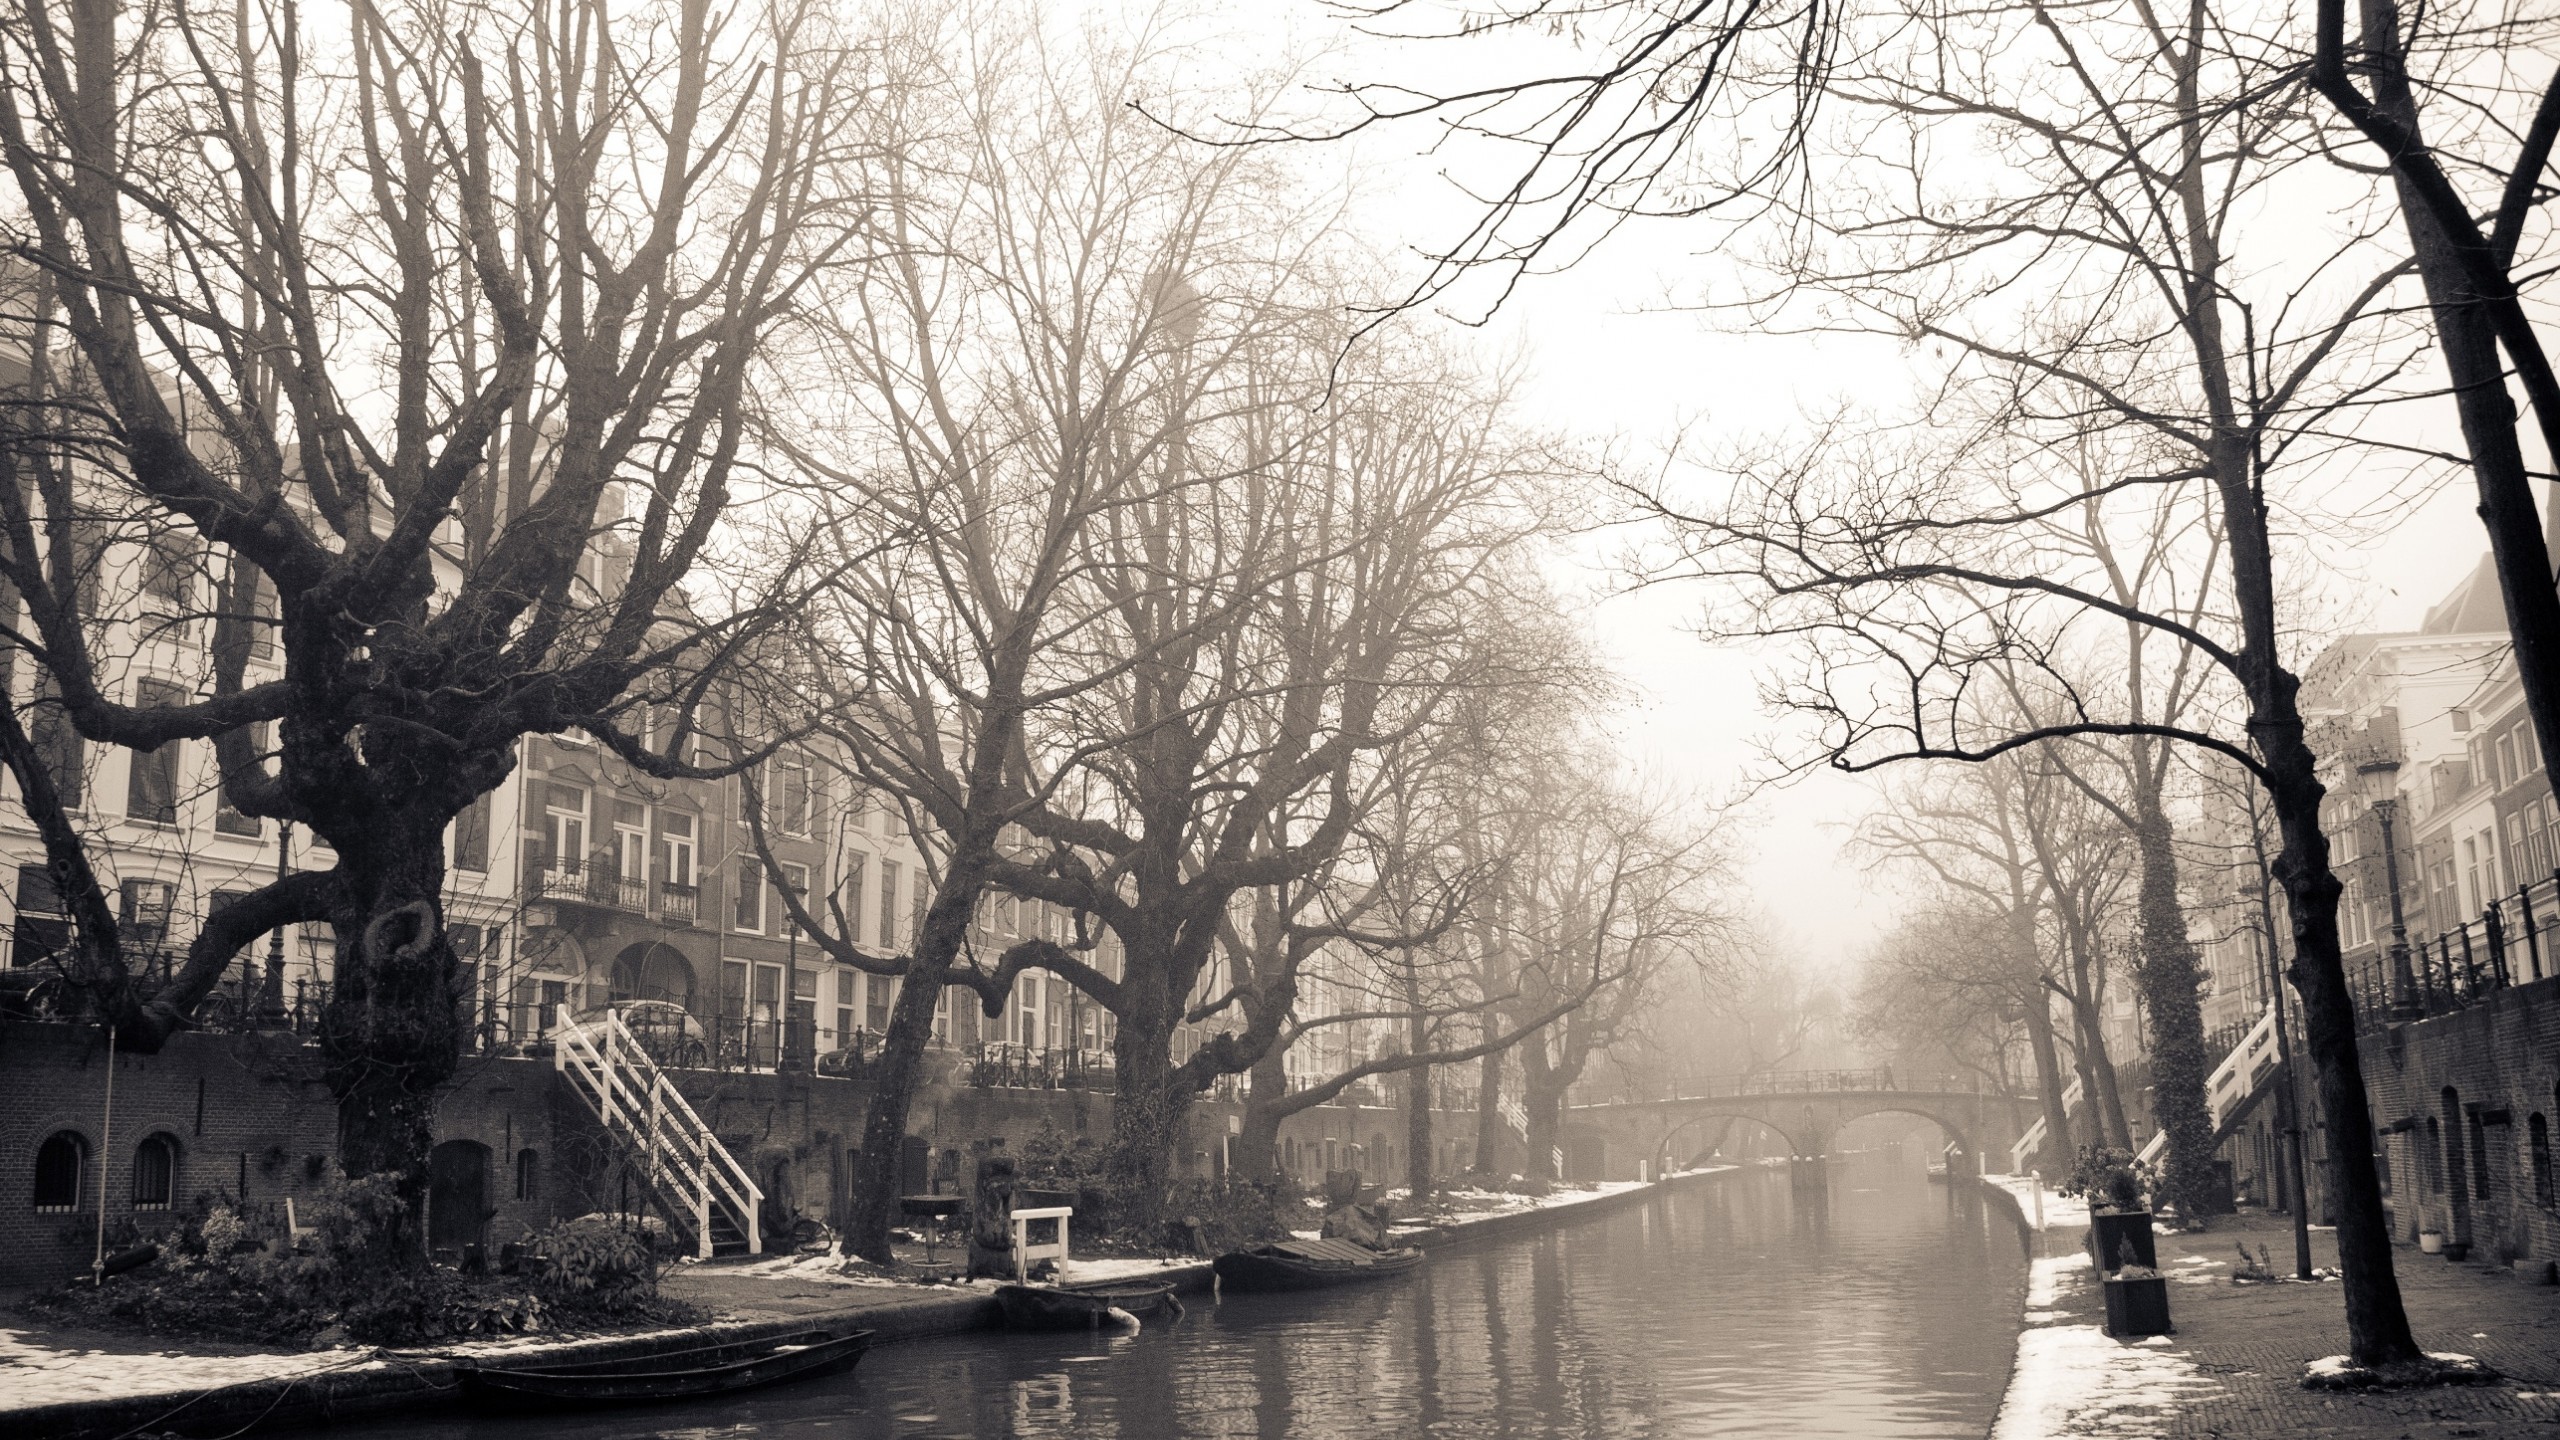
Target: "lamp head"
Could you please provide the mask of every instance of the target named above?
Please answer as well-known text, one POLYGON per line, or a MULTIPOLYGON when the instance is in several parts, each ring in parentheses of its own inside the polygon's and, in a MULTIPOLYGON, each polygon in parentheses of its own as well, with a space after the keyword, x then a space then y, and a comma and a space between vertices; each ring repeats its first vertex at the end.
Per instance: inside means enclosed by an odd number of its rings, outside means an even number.
POLYGON ((2385 756, 2380 756, 2358 763, 2356 772, 2364 797, 2369 805, 2379 806, 2397 797, 2397 773, 2401 767, 2398 759, 2385 756))

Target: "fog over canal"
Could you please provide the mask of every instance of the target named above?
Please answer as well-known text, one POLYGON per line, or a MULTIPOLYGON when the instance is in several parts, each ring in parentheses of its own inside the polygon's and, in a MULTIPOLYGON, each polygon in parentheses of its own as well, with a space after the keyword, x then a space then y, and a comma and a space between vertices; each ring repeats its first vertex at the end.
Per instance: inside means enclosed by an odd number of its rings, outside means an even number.
POLYGON ((1528 1238, 1442 1251, 1413 1279, 1329 1294, 1193 1298, 1187 1318, 1131 1336, 984 1335, 882 1347, 852 1373, 725 1402, 614 1413, 443 1420, 382 1429, 383 1440, 590 1440, 642 1436, 870 1440, 874 1437, 1305 1437, 1309 1440, 1387 1440, 1391 1437, 1976 1437, 1986 1432, 2006 1377, 2019 1326, 2025 1267, 2017 1226, 1971 1188, 1927 1184, 1918 1144, 1834 1160, 1825 1192, 1797 1194, 1784 1170, 1731 1173, 1644 1206, 1528 1238))

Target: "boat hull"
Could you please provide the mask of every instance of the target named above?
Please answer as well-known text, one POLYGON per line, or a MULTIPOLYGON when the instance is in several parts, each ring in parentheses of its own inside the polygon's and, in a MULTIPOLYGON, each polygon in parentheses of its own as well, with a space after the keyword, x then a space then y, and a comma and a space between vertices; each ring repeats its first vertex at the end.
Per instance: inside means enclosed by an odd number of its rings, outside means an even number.
POLYGON ((1118 1323, 1110 1312, 1115 1308, 1140 1321, 1180 1312, 1171 1284, 1123 1282, 1067 1287, 1002 1285, 995 1294, 1009 1328, 1042 1331, 1072 1331, 1104 1328, 1118 1323))
POLYGON ((1425 1253, 1416 1248, 1380 1252, 1365 1261, 1315 1259, 1253 1251, 1235 1252, 1217 1257, 1213 1267, 1223 1288, 1244 1292, 1275 1292, 1313 1290, 1374 1281, 1408 1273, 1422 1265, 1425 1253))
POLYGON ((527 1369, 467 1367, 460 1373, 467 1390, 481 1400, 575 1404, 645 1403, 725 1394, 852 1366, 865 1351, 875 1332, 864 1330, 841 1335, 818 1331, 620 1360, 527 1369))

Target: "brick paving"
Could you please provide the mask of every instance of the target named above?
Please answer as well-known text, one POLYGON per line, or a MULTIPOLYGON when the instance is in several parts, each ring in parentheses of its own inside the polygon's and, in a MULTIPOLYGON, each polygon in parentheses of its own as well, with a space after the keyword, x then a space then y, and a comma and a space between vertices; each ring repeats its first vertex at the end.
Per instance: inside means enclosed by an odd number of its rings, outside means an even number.
MULTIPOLYGON (((2345 1351, 2342 1303, 2335 1283, 2241 1286, 2229 1284, 2237 1240, 2268 1248, 2279 1274, 2291 1274, 2292 1238, 2285 1216, 2219 1217, 2205 1233, 2159 1236, 2160 1267, 2176 1279, 2169 1293, 2175 1333, 2167 1353, 2182 1357, 2217 1383, 2215 1393, 2196 1391, 2170 1412, 2118 1413, 2105 1428, 2087 1433, 2179 1437, 2352 1437, 2356 1440, 2441 1440, 2445 1437, 2560 1437, 2560 1286, 2526 1284, 2500 1263, 2451 1263, 2406 1247, 2395 1252, 2405 1303, 2423 1348, 2474 1355, 2508 1378, 2498 1385, 2399 1392, 2339 1393, 2302 1390, 2298 1382, 2306 1361, 2345 1351)), ((2103 1319, 2103 1302, 2085 1269, 2055 1307, 2077 1324, 2103 1319)), ((2335 1265, 2334 1236, 2318 1230, 2311 1237, 2315 1266, 2335 1265)), ((2054 1230, 2046 1236, 2048 1250, 2076 1243, 2077 1235, 2054 1230)))

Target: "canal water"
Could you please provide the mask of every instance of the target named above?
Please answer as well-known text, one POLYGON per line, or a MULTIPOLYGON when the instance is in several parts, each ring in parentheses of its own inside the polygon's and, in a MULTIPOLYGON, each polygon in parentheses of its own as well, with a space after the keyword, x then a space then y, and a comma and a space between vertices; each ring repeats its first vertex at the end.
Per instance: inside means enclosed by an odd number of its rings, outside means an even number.
POLYGON ((1784 1170, 1735 1172, 1640 1206, 1531 1237, 1437 1252, 1415 1278, 1323 1295, 1194 1297, 1186 1319, 1127 1336, 986 1335, 883 1347, 851 1373, 720 1402, 608 1414, 445 1418, 377 1431, 402 1440, 583 1440, 644 1436, 871 1440, 875 1437, 1092 1437, 1097 1440, 1221 1437, 1388 1440, 1392 1437, 1980 1437, 1992 1421, 2020 1327, 2025 1264, 2018 1228, 1969 1186, 1928 1185, 1913 1146, 1834 1160, 1825 1187, 1799 1191, 1784 1170))

